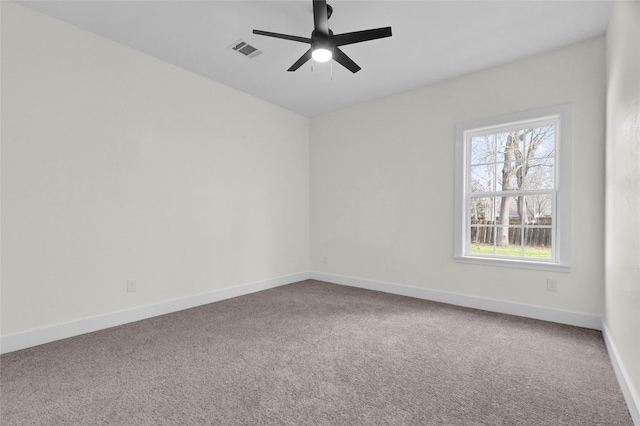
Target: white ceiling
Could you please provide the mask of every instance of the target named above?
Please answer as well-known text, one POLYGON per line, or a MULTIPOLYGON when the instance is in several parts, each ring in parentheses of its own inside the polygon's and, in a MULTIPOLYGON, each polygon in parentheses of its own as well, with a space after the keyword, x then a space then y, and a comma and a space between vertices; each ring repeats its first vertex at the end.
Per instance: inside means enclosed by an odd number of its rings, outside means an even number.
POLYGON ((287 109, 309 117, 341 109, 362 102, 389 95, 557 48, 605 33, 612 3, 608 1, 405 1, 328 0, 335 10, 328 24, 335 34, 387 26, 392 26, 393 37, 341 47, 363 69, 354 75, 336 63, 315 64, 312 72, 311 61, 295 72, 285 71, 309 48, 306 44, 254 35, 252 29, 309 37, 313 27, 312 0, 275 1, 23 1, 19 3, 287 109), (240 38, 265 52, 253 60, 228 48, 240 38))

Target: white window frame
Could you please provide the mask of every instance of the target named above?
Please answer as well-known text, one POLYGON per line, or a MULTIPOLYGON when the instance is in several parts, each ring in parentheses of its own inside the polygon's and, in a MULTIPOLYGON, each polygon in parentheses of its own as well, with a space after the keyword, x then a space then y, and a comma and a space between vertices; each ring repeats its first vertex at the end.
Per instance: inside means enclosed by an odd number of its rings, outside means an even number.
POLYGON ((455 157, 455 204, 454 261, 460 262, 505 267, 536 269, 563 272, 570 272, 572 264, 572 193, 572 111, 570 103, 550 107, 458 124, 456 128, 455 157), (554 228, 553 235, 554 259, 550 260, 545 259, 492 257, 471 254, 468 250, 470 238, 469 177, 469 164, 470 158, 468 141, 471 135, 485 132, 490 129, 498 131, 515 127, 526 126, 529 121, 558 120, 556 138, 556 148, 554 165, 556 182, 555 191, 555 207, 553 224, 554 228))

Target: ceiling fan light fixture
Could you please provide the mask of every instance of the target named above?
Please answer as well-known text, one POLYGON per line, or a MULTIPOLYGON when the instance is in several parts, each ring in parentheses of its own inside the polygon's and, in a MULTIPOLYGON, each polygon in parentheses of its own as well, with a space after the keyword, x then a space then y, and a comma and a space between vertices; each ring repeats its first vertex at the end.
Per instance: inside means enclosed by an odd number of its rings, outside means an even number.
POLYGON ((332 59, 332 54, 331 50, 324 48, 320 47, 313 50, 312 55, 312 57, 315 61, 320 62, 326 62, 332 59))

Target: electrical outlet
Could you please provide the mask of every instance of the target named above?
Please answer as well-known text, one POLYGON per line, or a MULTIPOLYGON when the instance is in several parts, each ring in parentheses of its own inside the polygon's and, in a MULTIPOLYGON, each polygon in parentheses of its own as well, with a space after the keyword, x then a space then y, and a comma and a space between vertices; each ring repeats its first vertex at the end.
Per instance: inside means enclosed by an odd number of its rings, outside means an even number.
POLYGON ((127 280, 127 292, 135 292, 137 289, 137 284, 135 280, 127 280))
POLYGON ((547 278, 547 291, 557 292, 558 290, 558 283, 556 279, 547 278))
POLYGON ((328 263, 327 258, 327 257, 325 254, 323 257, 323 263, 326 264, 328 263))

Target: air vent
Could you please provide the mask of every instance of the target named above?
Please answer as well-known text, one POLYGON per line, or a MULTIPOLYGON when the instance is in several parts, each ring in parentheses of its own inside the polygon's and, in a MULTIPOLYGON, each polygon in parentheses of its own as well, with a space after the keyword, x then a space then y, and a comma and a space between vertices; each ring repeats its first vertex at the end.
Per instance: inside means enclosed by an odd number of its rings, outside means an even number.
POLYGON ((245 42, 240 39, 231 45, 229 48, 249 58, 254 58, 263 53, 263 52, 259 50, 255 47, 245 42))

